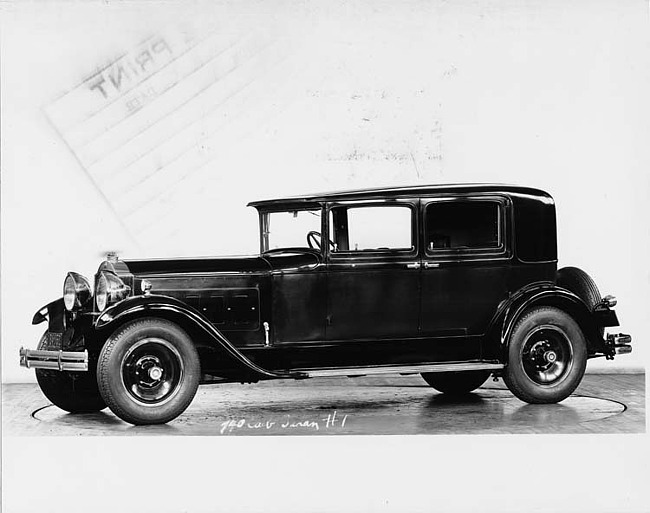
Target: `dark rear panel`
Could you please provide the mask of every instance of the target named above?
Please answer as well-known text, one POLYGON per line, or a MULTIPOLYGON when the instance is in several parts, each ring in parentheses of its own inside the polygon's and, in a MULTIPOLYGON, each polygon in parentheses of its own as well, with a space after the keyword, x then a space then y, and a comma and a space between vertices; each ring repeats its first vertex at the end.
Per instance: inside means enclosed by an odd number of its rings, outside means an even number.
POLYGON ((515 248, 517 256, 523 262, 548 262, 557 260, 556 223, 555 206, 552 198, 547 195, 538 195, 540 196, 512 194, 514 209, 515 248))

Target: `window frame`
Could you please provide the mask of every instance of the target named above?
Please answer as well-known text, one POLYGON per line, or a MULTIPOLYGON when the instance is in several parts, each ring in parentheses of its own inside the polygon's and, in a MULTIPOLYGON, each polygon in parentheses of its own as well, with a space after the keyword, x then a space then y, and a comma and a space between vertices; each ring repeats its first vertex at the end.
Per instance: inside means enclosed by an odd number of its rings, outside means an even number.
POLYGON ((286 206, 269 209, 259 210, 259 217, 260 247, 260 255, 270 251, 280 251, 284 250, 288 251, 297 250, 314 251, 324 255, 323 248, 319 251, 311 248, 299 246, 272 249, 268 248, 270 241, 270 215, 274 213, 290 213, 296 211, 320 211, 320 233, 322 234, 325 230, 326 223, 325 218, 326 210, 323 204, 315 203, 317 204, 305 204, 294 206, 286 206))
POLYGON ((327 205, 325 218, 327 225, 327 233, 330 240, 334 240, 332 230, 330 224, 330 216, 333 209, 344 207, 348 209, 374 207, 397 208, 406 208, 410 209, 411 215, 411 248, 365 250, 355 251, 354 250, 332 251, 328 247, 327 254, 333 261, 367 259, 389 259, 412 258, 417 258, 420 238, 419 235, 419 200, 410 198, 388 200, 384 199, 378 200, 348 201, 332 202, 327 205))
POLYGON ((506 259, 510 257, 509 244, 509 231, 507 221, 508 212, 510 208, 510 200, 504 196, 488 195, 490 196, 459 196, 422 199, 422 218, 423 227, 422 234, 423 256, 430 259, 443 260, 455 260, 506 259), (460 248, 456 249, 448 248, 429 249, 427 238, 428 232, 428 219, 427 210, 430 205, 453 202, 458 204, 467 203, 492 203, 497 205, 498 225, 497 224, 499 245, 494 247, 460 248))

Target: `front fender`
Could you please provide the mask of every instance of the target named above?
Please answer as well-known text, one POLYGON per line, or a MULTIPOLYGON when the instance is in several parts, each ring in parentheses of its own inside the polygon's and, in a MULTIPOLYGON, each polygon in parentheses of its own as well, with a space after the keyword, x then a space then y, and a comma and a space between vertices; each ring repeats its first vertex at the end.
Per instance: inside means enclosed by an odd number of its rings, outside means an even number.
POLYGON ((173 318, 181 319, 183 324, 187 323, 208 336, 208 340, 216 347, 223 350, 234 362, 242 365, 257 375, 266 378, 296 378, 296 374, 285 374, 273 372, 258 366, 244 355, 218 330, 198 311, 185 303, 175 298, 167 296, 150 294, 151 295, 132 296, 110 307, 100 314, 93 325, 99 331, 104 331, 122 324, 136 318, 145 316, 173 318))
POLYGON ((35 313, 32 319, 32 325, 36 325, 45 321, 49 321, 49 331, 60 333, 65 332, 66 322, 65 307, 63 298, 59 298, 44 306, 35 313))
POLYGON ((487 348, 485 356, 490 357, 507 358, 507 351, 511 335, 516 323, 525 311, 535 306, 553 306, 564 310, 574 318, 584 333, 590 353, 600 352, 604 350, 604 341, 599 332, 599 327, 594 316, 586 304, 576 295, 572 292, 557 286, 551 282, 538 282, 522 288, 500 305, 490 325, 487 348))

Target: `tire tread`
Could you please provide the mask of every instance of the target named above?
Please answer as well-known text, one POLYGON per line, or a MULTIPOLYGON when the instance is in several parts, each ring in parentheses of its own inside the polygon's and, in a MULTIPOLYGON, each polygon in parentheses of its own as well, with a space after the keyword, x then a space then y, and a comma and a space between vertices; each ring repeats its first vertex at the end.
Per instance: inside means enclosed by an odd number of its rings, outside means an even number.
POLYGON ((426 381, 428 385, 442 393, 450 395, 463 395, 468 394, 475 390, 484 384, 493 372, 486 370, 475 371, 428 373, 422 373, 421 377, 426 381))
MULTIPOLYGON (((69 371, 35 369, 36 378, 41 391, 50 402, 59 408, 73 414, 100 412, 107 406, 90 371, 86 373, 73 373, 69 371), (75 387, 75 380, 77 385, 82 384, 80 388, 75 387)), ((46 344, 47 331, 40 339, 37 349, 43 349, 46 344)))

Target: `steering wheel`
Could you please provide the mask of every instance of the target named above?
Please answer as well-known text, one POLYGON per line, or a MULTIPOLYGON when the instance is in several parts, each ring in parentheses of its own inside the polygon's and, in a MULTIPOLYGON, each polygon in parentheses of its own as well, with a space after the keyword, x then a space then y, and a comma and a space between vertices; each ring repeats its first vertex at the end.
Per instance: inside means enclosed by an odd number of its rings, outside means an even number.
MULTIPOLYGON (((320 232, 316 231, 310 231, 307 235, 307 242, 310 248, 315 249, 322 250, 322 236, 320 232)), ((332 250, 336 248, 332 241, 328 239, 329 246, 332 250)))

